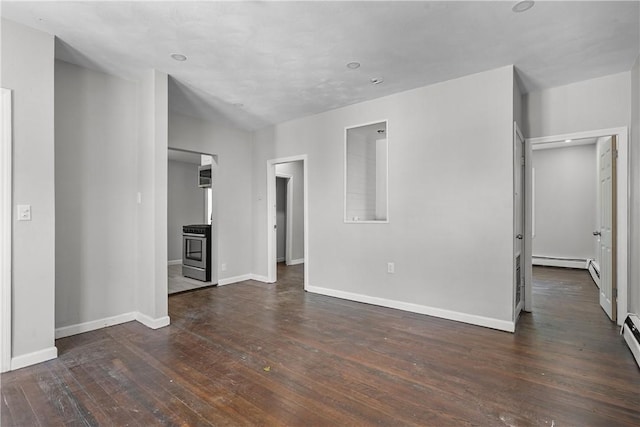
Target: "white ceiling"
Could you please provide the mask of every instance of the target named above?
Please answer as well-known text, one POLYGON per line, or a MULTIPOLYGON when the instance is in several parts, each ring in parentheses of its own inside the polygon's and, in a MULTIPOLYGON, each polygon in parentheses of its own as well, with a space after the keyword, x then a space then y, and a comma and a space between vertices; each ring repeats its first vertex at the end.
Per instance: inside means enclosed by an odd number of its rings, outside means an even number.
POLYGON ((638 1, 538 1, 530 11, 518 14, 511 11, 514 1, 397 2, 393 1, 363 2, 235 2, 149 1, 109 2, 81 1, 15 2, 2 0, 2 17, 57 35, 56 58, 131 79, 145 69, 155 68, 171 75, 169 91, 170 109, 214 120, 229 119, 245 129, 253 129, 422 86, 511 64, 516 66, 526 92, 629 70, 640 50, 640 10, 638 1), (181 53, 189 57, 185 63, 170 59, 170 53, 181 53), (345 67, 352 60, 363 65, 354 71, 345 67), (383 84, 371 85, 369 79, 383 77, 383 84))

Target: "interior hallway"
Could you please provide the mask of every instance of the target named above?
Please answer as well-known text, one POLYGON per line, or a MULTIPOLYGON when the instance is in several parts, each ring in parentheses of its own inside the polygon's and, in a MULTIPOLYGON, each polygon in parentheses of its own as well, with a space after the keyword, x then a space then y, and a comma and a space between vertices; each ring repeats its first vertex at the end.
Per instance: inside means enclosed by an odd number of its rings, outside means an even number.
POLYGON ((307 293, 302 290, 303 265, 288 267, 279 264, 277 284, 253 282, 203 289, 170 297, 171 326, 154 331, 133 322, 58 340, 59 359, 2 375, 2 425, 183 425, 414 425, 429 426, 476 425, 609 426, 640 425, 640 373, 618 330, 597 307, 597 292, 587 272, 548 268, 535 268, 534 313, 524 315, 515 334, 307 293))

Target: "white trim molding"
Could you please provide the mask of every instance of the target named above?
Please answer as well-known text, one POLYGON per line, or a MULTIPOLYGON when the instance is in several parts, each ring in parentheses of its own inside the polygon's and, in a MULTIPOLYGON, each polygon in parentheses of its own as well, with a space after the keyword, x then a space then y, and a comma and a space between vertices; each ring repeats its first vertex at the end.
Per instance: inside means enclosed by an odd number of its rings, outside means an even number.
POLYGON ((5 372, 11 370, 12 342, 12 296, 11 292, 12 284, 12 160, 12 93, 10 89, 0 88, 0 122, 1 126, 0 143, 0 317, 0 372, 5 372))
POLYGON ((253 279, 251 274, 247 274, 243 275, 235 276, 218 280, 218 286, 223 286, 240 282, 249 280, 253 279))
POLYGON ((54 346, 45 349, 23 355, 12 358, 11 363, 11 370, 15 370, 40 363, 57 358, 58 355, 57 348, 54 346))
POLYGON ((266 276, 261 275, 251 274, 251 280, 257 281, 265 283, 270 283, 268 277, 266 276))
POLYGON ((136 312, 135 320, 144 325, 152 329, 158 329, 170 325, 170 316, 165 316, 155 319, 147 315, 143 314, 139 312, 136 312))
POLYGON ((116 325, 136 320, 138 312, 132 312, 119 315, 73 325, 65 326, 55 329, 55 338, 57 339, 75 335, 100 329, 102 328, 116 325))
POLYGON ((291 266, 301 264, 303 264, 305 260, 303 259, 305 258, 301 258, 297 259, 291 260, 289 264, 287 265, 291 266))
POLYGON ((176 265, 181 265, 182 263, 182 259, 179 259, 175 260, 169 260, 168 263, 169 266, 176 265))
POLYGON ((136 321, 152 329, 156 329, 170 325, 170 319, 167 315, 156 320, 139 312, 129 312, 118 315, 72 325, 56 328, 55 333, 55 338, 58 339, 100 329, 125 323, 132 321, 136 321))
POLYGON ((416 313, 427 315, 444 319, 466 323, 513 333, 515 330, 515 322, 459 312, 422 305, 400 301, 387 299, 315 286, 306 286, 304 290, 314 293, 364 303, 416 313))

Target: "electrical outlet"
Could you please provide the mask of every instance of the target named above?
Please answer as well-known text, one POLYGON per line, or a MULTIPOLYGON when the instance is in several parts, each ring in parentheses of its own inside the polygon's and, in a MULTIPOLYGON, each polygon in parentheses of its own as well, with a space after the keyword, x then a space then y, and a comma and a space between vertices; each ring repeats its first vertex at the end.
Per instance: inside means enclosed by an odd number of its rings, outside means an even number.
POLYGON ((17 208, 17 220, 20 221, 31 221, 31 205, 18 205, 17 208))
POLYGON ((227 269, 227 265, 226 263, 222 263, 221 265, 221 269, 222 271, 226 271, 227 269))
POLYGON ((395 266, 394 262, 388 262, 387 265, 387 272, 391 274, 395 273, 395 266))

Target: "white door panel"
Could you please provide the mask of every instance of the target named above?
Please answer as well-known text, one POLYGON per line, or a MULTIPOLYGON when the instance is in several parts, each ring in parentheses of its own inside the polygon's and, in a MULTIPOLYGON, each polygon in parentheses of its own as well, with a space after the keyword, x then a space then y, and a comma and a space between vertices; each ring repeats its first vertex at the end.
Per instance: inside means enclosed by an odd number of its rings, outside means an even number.
POLYGON ((599 153, 600 165, 598 177, 600 189, 600 234, 599 249, 600 271, 600 304, 611 320, 616 321, 616 219, 616 137, 610 137, 599 146, 599 153))
POLYGON ((514 321, 517 321, 524 306, 525 273, 524 262, 524 246, 525 224, 524 217, 525 211, 524 207, 525 171, 525 162, 524 139, 515 122, 514 125, 514 229, 515 233, 514 240, 514 261, 515 265, 514 292, 514 321))

